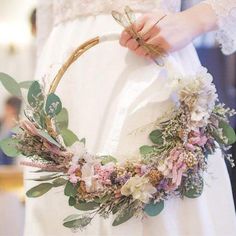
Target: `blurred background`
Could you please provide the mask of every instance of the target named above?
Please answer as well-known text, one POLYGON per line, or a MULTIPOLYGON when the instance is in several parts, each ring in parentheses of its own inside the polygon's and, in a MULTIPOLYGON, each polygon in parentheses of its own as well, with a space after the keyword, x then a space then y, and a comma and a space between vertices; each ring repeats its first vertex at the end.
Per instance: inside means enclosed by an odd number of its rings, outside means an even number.
MULTIPOLYGON (((36 34, 36 0, 0 0, 0 72, 5 72, 20 81, 34 80, 34 73, 36 57, 36 42, 35 38, 36 34)), ((24 199, 23 176, 23 171, 19 164, 15 160, 4 155, 0 149, 0 210, 1 214, 0 227, 0 236, 22 236, 24 225, 24 199), (14 222, 14 227, 11 226, 14 222)), ((236 108, 236 54, 228 56, 224 56, 221 52, 214 38, 214 33, 198 38, 195 43, 202 64, 208 68, 213 77, 219 94, 220 100, 232 108, 236 108)), ((21 102, 18 97, 12 97, 5 91, 0 82, 0 139, 4 138, 11 135, 11 130, 22 111, 21 102)), ((229 167, 229 173, 231 178, 233 191, 235 200, 236 200, 236 168, 233 169, 229 167)), ((198 0, 183 0, 183 10, 200 1, 198 0)), ((232 153, 236 160, 236 146, 234 146, 232 153)), ((232 119, 232 123, 236 128, 236 121, 232 119)))
MULTIPOLYGON (((35 55, 35 26, 36 16, 34 10, 36 6, 36 0, 0 0, 0 71, 8 74, 20 81, 32 80, 34 72, 36 56, 35 55)), ((0 236, 23 236, 24 220, 24 200, 23 177, 22 167, 13 159, 5 156, 0 149, 0 211, 1 215, 0 226, 0 236)), ((11 130, 18 118, 21 111, 21 100, 16 97, 11 97, 6 91, 0 82, 0 139, 4 138, 10 135, 11 130)))

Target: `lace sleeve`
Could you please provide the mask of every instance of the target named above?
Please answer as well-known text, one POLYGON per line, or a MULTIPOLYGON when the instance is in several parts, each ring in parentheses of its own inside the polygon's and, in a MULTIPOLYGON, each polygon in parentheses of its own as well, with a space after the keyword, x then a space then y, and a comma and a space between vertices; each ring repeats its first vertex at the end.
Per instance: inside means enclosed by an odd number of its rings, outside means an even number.
POLYGON ((38 1, 37 14, 37 51, 38 55, 40 54, 42 47, 43 49, 44 44, 48 37, 52 29, 53 21, 53 14, 52 16, 53 10, 53 0, 40 0, 38 1))
POLYGON ((230 54, 236 51, 236 0, 206 0, 205 3, 210 4, 216 13, 216 14, 218 18, 218 25, 219 29, 216 36, 217 40, 220 44, 222 46, 222 50, 224 54, 230 54))

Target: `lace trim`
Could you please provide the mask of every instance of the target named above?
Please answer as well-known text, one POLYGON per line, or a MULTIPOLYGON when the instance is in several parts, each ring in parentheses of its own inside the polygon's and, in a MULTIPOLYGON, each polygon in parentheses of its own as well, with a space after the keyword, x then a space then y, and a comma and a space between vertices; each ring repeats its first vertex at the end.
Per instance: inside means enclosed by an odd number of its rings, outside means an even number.
POLYGON ((72 20, 80 16, 92 15, 105 14, 109 14, 113 10, 120 10, 124 8, 124 6, 128 5, 137 12, 144 12, 151 11, 154 9, 161 8, 170 11, 178 11, 180 8, 180 0, 123 0, 53 0, 54 20, 54 24, 58 24, 67 21, 72 20))
POLYGON ((236 51, 236 1, 234 0, 207 0, 209 1, 205 1, 205 3, 210 4, 216 13, 218 18, 218 23, 219 29, 216 36, 217 41, 218 41, 222 48, 222 52, 227 55, 232 53, 236 51))

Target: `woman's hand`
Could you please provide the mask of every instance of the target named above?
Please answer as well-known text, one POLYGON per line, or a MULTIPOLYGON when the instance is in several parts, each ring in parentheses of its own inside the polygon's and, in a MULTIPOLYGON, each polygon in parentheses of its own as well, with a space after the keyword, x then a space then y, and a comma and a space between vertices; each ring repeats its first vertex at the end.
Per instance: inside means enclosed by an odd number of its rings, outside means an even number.
MULTIPOLYGON (((141 35, 143 40, 147 43, 157 46, 162 49, 165 53, 173 52, 178 50, 184 47, 191 42, 198 36, 208 31, 210 31, 216 28, 216 17, 214 12, 211 7, 206 4, 200 4, 192 8, 183 12, 177 13, 171 13, 167 15, 162 19, 161 18, 166 14, 163 12, 155 12, 142 15, 135 23, 132 27, 141 35)), ((140 46, 136 40, 131 37, 127 30, 124 30, 121 35, 120 42, 121 45, 128 48, 133 51, 138 55, 143 56, 150 56, 144 48, 140 46)))

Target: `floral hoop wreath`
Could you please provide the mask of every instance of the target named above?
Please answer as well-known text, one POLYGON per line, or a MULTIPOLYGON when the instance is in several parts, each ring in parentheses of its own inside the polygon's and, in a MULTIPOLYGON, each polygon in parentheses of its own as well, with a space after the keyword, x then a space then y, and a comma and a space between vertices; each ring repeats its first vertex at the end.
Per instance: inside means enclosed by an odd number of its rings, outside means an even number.
MULTIPOLYGON (((149 137, 153 144, 152 146, 143 145, 140 149, 140 156, 138 161, 128 160, 124 163, 119 163, 115 157, 109 155, 105 156, 99 156, 91 154, 85 150, 85 139, 79 139, 68 127, 68 112, 62 105, 60 99, 55 93, 57 87, 67 69, 84 53, 94 46, 106 41, 117 40, 117 34, 111 34, 101 37, 96 37, 84 43, 75 50, 61 68, 52 83, 48 94, 44 93, 42 85, 36 81, 32 82, 28 90, 28 105, 25 113, 27 120, 23 121, 13 130, 14 134, 11 138, 2 140, 0 146, 5 153, 10 156, 15 156, 22 154, 31 160, 22 163, 26 165, 40 168, 37 172, 47 172, 50 173, 34 180, 43 182, 26 193, 28 197, 33 198, 39 197, 46 193, 53 188, 64 187, 64 193, 68 198, 69 205, 83 212, 69 216, 64 220, 63 225, 68 228, 77 229, 85 228, 97 214, 105 219, 114 214, 113 226, 120 225, 133 217, 156 216, 164 209, 164 202, 172 197, 189 198, 197 198, 202 194, 204 183, 203 174, 207 169, 208 156, 214 153, 217 146, 221 149, 227 159, 233 164, 230 155, 226 154, 227 147, 236 141, 234 130, 230 127, 228 117, 235 115, 234 111, 226 108, 221 104, 216 104, 217 98, 216 90, 211 77, 206 71, 201 72, 193 78, 177 78, 175 88, 178 99, 175 109, 160 122, 150 134, 149 137)), ((13 81, 8 75, 0 73, 0 81, 4 81, 4 78, 13 81)), ((15 82, 15 86, 21 86, 15 82)))

